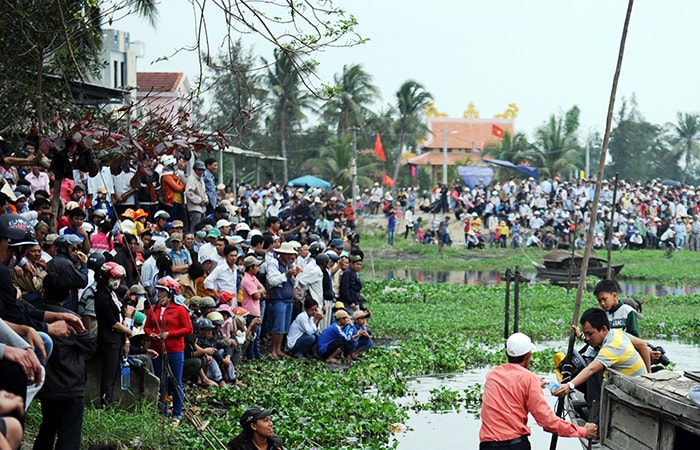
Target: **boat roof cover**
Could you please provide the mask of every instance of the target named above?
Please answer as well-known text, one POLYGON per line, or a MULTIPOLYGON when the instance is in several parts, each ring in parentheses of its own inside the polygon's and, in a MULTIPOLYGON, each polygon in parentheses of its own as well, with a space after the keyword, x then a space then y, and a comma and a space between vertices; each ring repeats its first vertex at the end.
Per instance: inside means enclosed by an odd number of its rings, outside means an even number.
MULTIPOLYGON (((551 252, 543 255, 543 261, 548 262, 552 262, 559 263, 572 258, 572 252, 565 250, 555 250, 551 252)), ((583 255, 579 253, 574 253, 573 255, 574 259, 582 259, 583 255)), ((590 259, 604 260, 594 255, 590 255, 590 259)))

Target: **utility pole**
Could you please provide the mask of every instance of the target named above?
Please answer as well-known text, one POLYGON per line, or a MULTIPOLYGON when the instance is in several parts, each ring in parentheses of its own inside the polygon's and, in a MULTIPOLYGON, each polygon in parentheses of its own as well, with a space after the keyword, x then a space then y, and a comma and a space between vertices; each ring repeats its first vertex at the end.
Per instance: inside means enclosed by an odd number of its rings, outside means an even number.
POLYGON ((356 138, 356 134, 357 128, 353 126, 352 131, 352 144, 351 165, 350 169, 351 179, 351 196, 352 194, 351 204, 354 205, 359 194, 357 182, 357 155, 356 138))
POLYGON ((443 169, 442 184, 447 186, 448 179, 447 172, 448 165, 447 144, 447 139, 448 135, 447 126, 446 122, 443 126, 443 169))

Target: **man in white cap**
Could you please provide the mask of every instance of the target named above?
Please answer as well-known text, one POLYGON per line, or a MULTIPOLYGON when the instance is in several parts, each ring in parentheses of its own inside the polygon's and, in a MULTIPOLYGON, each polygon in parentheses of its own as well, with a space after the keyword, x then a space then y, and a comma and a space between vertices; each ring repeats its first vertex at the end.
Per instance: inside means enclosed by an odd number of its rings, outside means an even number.
POLYGON ((514 333, 507 339, 506 352, 508 363, 496 367, 487 373, 482 401, 481 417, 482 423, 479 434, 480 449, 531 450, 528 436, 532 433, 527 425, 529 412, 545 431, 555 433, 563 437, 593 438, 597 436, 597 425, 588 422, 583 428, 557 417, 547 403, 542 390, 542 382, 535 374, 528 370, 532 352, 536 348, 528 336, 522 333, 514 333))

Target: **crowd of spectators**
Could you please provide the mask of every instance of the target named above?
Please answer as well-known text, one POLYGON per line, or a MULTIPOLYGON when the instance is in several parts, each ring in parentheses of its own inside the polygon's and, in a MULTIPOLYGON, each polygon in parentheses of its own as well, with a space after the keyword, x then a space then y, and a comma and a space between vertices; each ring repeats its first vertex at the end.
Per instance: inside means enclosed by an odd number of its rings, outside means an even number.
POLYGON ((100 369, 98 407, 115 403, 114 388, 122 364, 172 380, 158 405, 174 426, 183 418, 184 385, 222 386, 229 384, 244 387, 240 379, 246 360, 319 357, 330 363, 358 360, 373 345, 360 274, 364 257, 355 227, 355 206, 350 198, 347 202, 341 186, 330 190, 272 185, 238 187, 238 198, 214 181, 218 163, 212 159, 190 161, 167 155, 157 160, 145 159, 115 175, 106 167, 92 177, 77 171, 58 186, 39 165, 30 160, 3 167, 0 194, 0 359, 4 374, 0 383, 1 436, 11 448, 18 448, 26 409, 36 394, 42 401, 43 422, 34 448, 76 448, 80 441, 85 391, 85 361, 94 358, 100 369), (56 218, 50 204, 57 188, 63 214, 56 218))
POLYGON ((597 212, 590 211, 596 184, 591 180, 562 181, 556 176, 551 179, 516 179, 485 185, 481 182, 471 189, 461 184, 450 186, 438 185, 431 191, 418 195, 413 188, 400 190, 395 198, 376 184, 373 190, 366 190, 356 206, 368 216, 382 212, 387 217, 390 244, 393 240, 392 226, 405 229, 404 240, 411 236, 415 241, 425 244, 434 243, 450 245, 452 239, 446 232, 451 215, 460 223, 464 234, 463 244, 468 248, 499 247, 538 247, 546 249, 584 247, 589 227, 593 226, 594 235, 593 246, 601 250, 609 244, 613 250, 666 248, 678 251, 700 251, 700 193, 695 187, 674 182, 665 184, 656 179, 645 183, 623 180, 616 185, 606 179, 602 182, 597 212), (382 198, 375 209, 371 198, 382 198))

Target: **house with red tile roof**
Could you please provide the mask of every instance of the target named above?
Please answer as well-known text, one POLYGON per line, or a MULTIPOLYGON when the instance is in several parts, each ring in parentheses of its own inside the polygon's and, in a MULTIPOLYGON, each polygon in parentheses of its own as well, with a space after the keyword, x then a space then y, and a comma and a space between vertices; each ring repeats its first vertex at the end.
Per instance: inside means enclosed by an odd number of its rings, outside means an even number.
POLYGON ((186 76, 181 72, 137 72, 137 99, 145 104, 145 110, 163 115, 175 117, 182 108, 190 114, 192 111, 192 107, 191 88, 186 76))
POLYGON ((447 166, 464 165, 468 160, 473 164, 480 164, 482 152, 486 149, 498 147, 501 138, 494 134, 494 126, 512 135, 514 134, 514 119, 491 118, 487 119, 475 118, 457 118, 433 117, 428 119, 427 125, 430 130, 425 142, 419 146, 422 153, 405 161, 404 164, 427 166, 431 169, 432 179, 436 182, 441 181, 446 148, 447 166))

